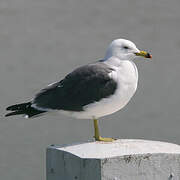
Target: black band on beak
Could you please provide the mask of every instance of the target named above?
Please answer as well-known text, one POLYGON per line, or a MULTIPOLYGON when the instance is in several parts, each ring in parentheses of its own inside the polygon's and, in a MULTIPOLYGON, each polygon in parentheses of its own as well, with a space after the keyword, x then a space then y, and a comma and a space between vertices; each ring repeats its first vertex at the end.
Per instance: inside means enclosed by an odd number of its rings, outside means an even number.
POLYGON ((147 52, 146 58, 152 58, 152 55, 151 55, 148 53, 147 52))

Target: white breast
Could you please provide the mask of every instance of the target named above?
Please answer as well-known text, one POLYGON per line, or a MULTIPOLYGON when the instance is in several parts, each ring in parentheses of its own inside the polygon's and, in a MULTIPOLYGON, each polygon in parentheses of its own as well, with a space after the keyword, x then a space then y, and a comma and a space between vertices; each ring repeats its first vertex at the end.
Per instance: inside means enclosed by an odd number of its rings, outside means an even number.
POLYGON ((129 61, 122 61, 122 63, 117 67, 112 67, 115 69, 108 75, 112 78, 118 83, 117 88, 114 95, 112 95, 108 98, 104 98, 98 102, 93 103, 86 106, 84 108, 85 111, 78 112, 66 111, 60 111, 67 115, 77 118, 82 119, 88 119, 97 118, 111 114, 123 108, 129 101, 134 94, 136 90, 138 81, 138 72, 136 66, 133 62, 129 61))

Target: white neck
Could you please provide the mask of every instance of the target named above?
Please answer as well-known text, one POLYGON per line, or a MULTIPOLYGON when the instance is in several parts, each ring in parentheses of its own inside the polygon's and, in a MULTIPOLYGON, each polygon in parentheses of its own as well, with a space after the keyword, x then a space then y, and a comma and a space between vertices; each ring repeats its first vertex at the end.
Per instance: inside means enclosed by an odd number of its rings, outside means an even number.
POLYGON ((111 56, 113 57, 107 58, 109 59, 104 59, 104 63, 108 64, 108 65, 117 67, 120 66, 123 60, 121 60, 117 57, 111 56))
POLYGON ((112 47, 112 43, 108 48, 105 55, 104 59, 104 63, 105 63, 112 66, 116 66, 117 67, 121 64, 122 60, 119 59, 121 58, 119 58, 117 53, 118 53, 117 49, 116 52, 112 47))
POLYGON ((108 60, 110 58, 114 56, 115 57, 119 57, 118 54, 118 50, 113 49, 111 46, 112 45, 110 45, 107 50, 105 55, 104 60, 108 60))

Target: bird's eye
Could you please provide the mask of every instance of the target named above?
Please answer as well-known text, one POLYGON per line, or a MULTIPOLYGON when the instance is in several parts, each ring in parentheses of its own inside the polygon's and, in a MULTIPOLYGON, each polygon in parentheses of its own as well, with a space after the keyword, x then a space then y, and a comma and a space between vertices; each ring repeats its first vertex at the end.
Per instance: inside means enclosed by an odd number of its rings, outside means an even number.
POLYGON ((124 49, 129 49, 129 47, 127 46, 123 46, 124 49))

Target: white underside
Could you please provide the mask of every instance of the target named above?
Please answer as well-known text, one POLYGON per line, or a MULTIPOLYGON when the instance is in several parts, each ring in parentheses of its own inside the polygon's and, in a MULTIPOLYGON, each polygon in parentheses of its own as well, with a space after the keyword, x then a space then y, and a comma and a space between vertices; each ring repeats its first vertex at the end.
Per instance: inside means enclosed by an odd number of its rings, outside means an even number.
POLYGON ((114 71, 109 74, 110 77, 117 81, 118 85, 114 95, 112 95, 106 98, 104 98, 98 102, 92 103, 84 107, 84 111, 78 112, 68 111, 64 111, 60 110, 60 112, 64 114, 75 118, 82 119, 88 119, 97 118, 112 114, 113 113, 118 111, 124 107, 129 101, 134 94, 137 88, 138 78, 138 72, 136 67, 134 63, 130 61, 123 61, 117 66, 112 66, 111 64, 112 68, 116 71, 114 71))

